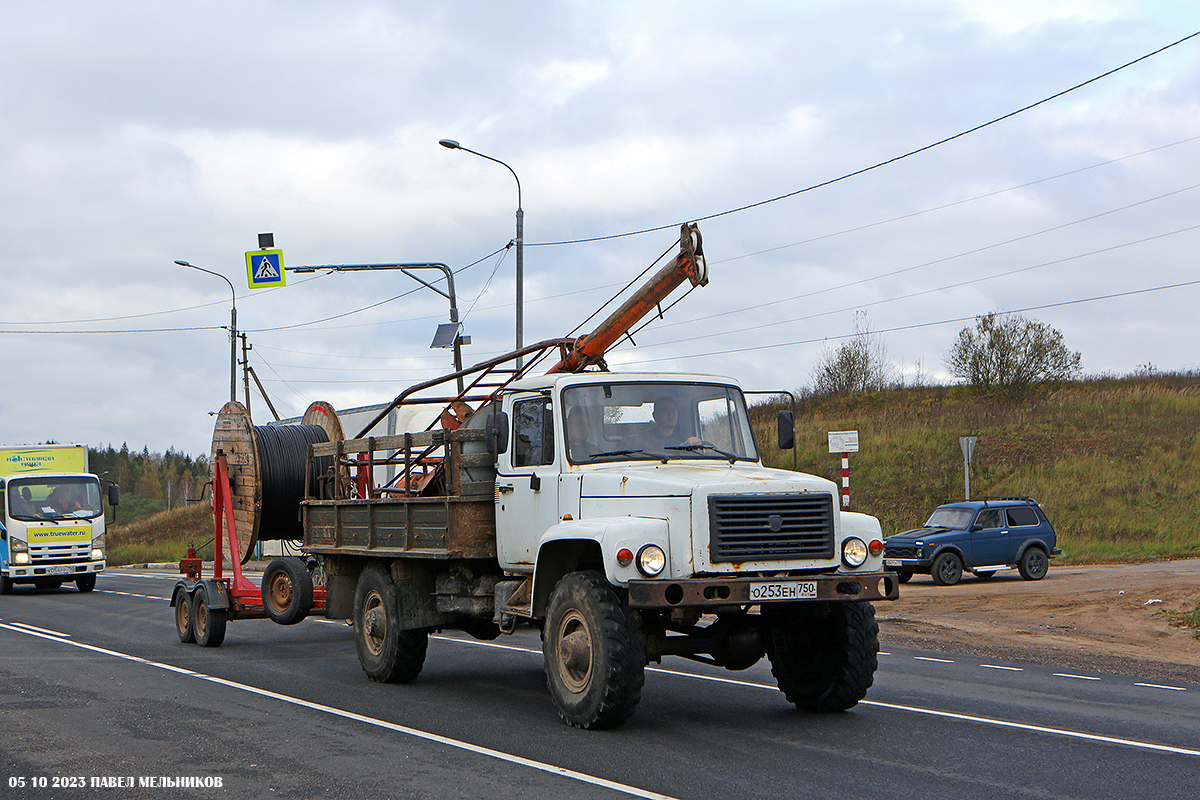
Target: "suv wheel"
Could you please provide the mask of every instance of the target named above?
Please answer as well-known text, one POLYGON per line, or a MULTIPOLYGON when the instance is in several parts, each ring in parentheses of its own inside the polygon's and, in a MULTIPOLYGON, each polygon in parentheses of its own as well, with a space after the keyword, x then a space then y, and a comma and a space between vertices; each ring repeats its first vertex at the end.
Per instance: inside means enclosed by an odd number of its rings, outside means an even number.
POLYGON ((1023 553, 1018 564, 1020 575, 1026 580, 1040 580, 1047 574, 1049 562, 1047 555, 1040 547, 1030 546, 1023 553))
POLYGON ((963 565, 961 560, 956 554, 947 552, 940 555, 934 562, 931 569, 931 577, 936 584, 946 586, 953 585, 959 582, 963 573, 963 565))

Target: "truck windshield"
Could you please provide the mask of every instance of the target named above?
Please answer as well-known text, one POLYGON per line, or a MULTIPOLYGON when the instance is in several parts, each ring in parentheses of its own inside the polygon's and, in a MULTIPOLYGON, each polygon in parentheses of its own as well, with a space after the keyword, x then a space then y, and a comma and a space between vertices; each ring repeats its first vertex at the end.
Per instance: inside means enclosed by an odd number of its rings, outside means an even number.
POLYGON ((956 530, 965 530, 969 525, 974 514, 974 509, 966 508, 944 507, 935 510, 923 527, 930 528, 944 528, 956 530))
POLYGON ((27 477, 9 481, 7 493, 8 512, 11 517, 18 520, 72 519, 90 519, 103 513, 99 482, 94 477, 27 477))
POLYGON ((650 382, 612 382, 569 387, 563 391, 566 431, 565 441, 569 462, 577 464, 653 458, 758 461, 758 456, 743 396, 738 388, 717 384, 650 382))

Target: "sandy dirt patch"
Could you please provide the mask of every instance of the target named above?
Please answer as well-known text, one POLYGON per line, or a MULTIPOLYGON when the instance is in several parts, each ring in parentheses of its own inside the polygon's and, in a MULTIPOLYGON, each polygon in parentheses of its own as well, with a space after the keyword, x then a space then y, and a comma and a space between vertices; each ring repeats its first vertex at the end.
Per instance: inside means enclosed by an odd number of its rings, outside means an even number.
POLYGON ((909 646, 960 652, 1090 671, 1138 675, 1163 680, 1200 684, 1200 642, 1194 630, 1178 627, 1170 614, 1193 610, 1200 601, 1200 559, 1127 565, 1059 566, 1053 563, 1046 578, 1040 581, 1023 581, 1016 570, 1005 570, 986 582, 967 574, 958 586, 935 586, 927 575, 917 575, 901 587, 899 601, 876 603, 882 646, 909 646))

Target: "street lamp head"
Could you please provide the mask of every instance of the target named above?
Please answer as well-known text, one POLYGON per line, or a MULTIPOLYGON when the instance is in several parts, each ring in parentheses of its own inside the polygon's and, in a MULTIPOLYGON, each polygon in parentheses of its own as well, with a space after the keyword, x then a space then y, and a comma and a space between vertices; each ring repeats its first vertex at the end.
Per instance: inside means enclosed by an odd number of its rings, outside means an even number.
POLYGON ((442 139, 438 141, 440 145, 449 149, 459 149, 462 147, 458 141, 450 139, 442 139))
POLYGON ((189 262, 181 260, 175 260, 174 263, 181 266, 190 267, 194 266, 189 263, 189 262))

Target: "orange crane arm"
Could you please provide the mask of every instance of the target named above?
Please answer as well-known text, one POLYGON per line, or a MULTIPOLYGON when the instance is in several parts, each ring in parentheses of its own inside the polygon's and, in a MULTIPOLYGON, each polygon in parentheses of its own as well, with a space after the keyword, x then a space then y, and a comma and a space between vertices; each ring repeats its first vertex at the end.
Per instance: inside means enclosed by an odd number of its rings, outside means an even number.
POLYGON ((608 349, 686 280, 690 280, 693 286, 704 286, 708 283, 707 268, 702 249, 702 239, 697 226, 685 224, 681 226, 680 251, 674 258, 591 333, 575 340, 558 364, 545 373, 576 372, 601 359, 608 349))

